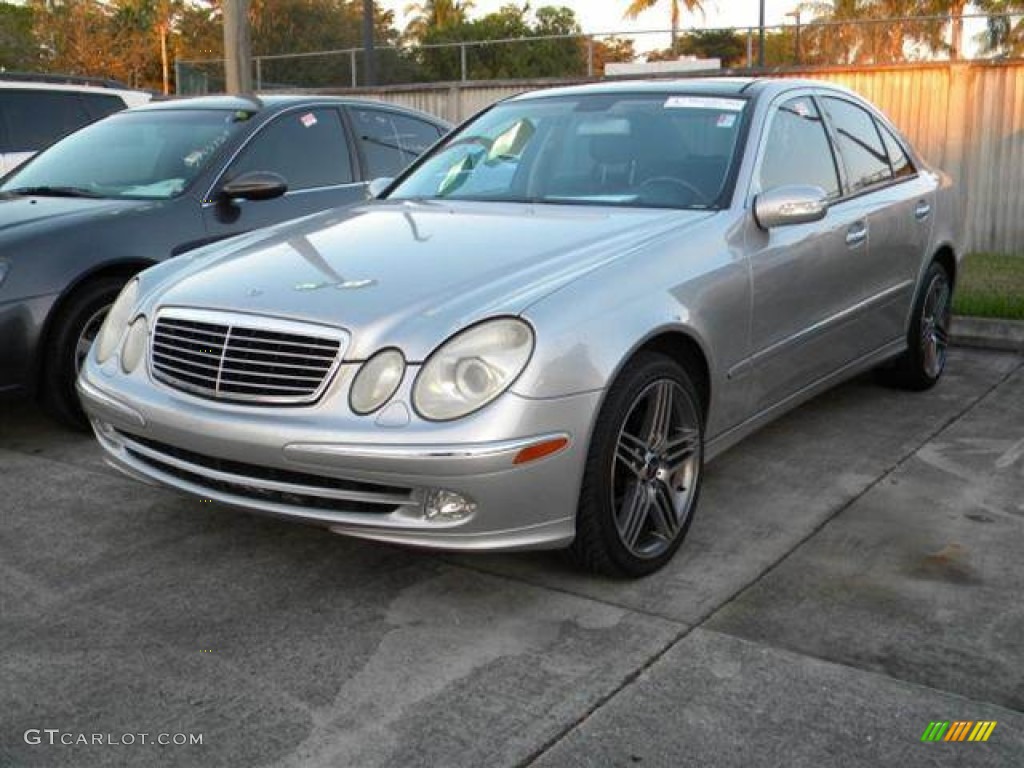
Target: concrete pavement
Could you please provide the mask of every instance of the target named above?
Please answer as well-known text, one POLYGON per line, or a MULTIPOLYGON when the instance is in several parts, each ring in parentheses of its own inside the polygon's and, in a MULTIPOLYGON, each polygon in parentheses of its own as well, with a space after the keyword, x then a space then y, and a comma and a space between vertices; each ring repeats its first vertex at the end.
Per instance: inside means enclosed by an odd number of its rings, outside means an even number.
POLYGON ((638 582, 613 582, 574 573, 552 554, 477 557, 428 555, 336 537, 323 531, 225 510, 131 482, 103 467, 92 441, 65 434, 23 404, 0 404, 0 766, 174 766, 853 765, 1018 765, 1024 763, 1024 617, 1020 555, 1024 529, 1024 370, 1019 355, 956 349, 947 377, 935 391, 917 395, 880 388, 867 376, 821 397, 751 438, 710 466, 698 516, 680 555, 662 573, 638 582), (202 733, 202 746, 26 744, 24 730, 50 728, 73 734, 202 733), (920 744, 921 732, 934 719, 991 719, 1000 722, 987 744, 920 744))

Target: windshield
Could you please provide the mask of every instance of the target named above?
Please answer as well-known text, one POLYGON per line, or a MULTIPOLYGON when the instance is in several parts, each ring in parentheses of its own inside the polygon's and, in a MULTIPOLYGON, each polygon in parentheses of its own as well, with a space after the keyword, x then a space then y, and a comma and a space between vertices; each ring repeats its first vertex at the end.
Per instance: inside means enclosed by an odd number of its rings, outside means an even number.
POLYGON ((116 198, 164 199, 178 195, 198 176, 228 139, 248 117, 250 113, 220 110, 155 110, 151 111, 119 113, 84 128, 53 145, 7 179, 0 188, 0 192, 116 198))
POLYGON ((502 103, 473 121, 439 147, 388 195, 388 199, 438 199, 707 209, 724 206, 727 183, 747 101, 740 99, 664 93, 660 94, 595 94, 582 97, 554 97, 502 103))

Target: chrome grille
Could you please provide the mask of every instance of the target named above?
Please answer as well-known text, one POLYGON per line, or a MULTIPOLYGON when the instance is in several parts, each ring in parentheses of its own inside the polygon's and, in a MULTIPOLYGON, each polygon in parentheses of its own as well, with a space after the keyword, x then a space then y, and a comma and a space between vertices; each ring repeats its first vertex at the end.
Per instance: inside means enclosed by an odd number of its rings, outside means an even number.
POLYGON ((153 377, 170 386, 190 393, 223 401, 273 405, 302 404, 313 402, 322 394, 339 363, 348 337, 344 331, 283 320, 205 310, 174 310, 163 310, 157 318, 150 346, 150 363, 153 377))

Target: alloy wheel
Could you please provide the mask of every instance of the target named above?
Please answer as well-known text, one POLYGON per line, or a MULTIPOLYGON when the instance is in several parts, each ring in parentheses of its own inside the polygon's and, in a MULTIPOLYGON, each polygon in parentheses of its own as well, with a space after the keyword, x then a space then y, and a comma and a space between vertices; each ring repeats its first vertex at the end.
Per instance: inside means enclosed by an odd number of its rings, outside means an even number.
POLYGON ((701 464, 700 422, 695 404, 682 387, 672 379, 660 379, 651 383, 636 397, 619 431, 612 468, 611 491, 615 523, 620 542, 634 556, 644 559, 653 559, 664 553, 684 529, 693 506, 701 464))
POLYGON ((926 375, 934 379, 941 374, 945 366, 949 341, 949 332, 951 309, 950 305, 951 293, 948 280, 943 274, 937 274, 930 284, 923 307, 921 325, 921 343, 922 361, 926 375))

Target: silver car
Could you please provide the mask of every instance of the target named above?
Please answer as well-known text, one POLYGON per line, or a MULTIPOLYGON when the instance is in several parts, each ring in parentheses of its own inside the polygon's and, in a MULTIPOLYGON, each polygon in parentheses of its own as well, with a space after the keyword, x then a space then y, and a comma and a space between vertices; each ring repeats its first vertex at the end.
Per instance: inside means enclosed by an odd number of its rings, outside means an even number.
POLYGON ((462 550, 566 548, 582 566, 613 575, 638 576, 657 570, 675 554, 694 516, 704 463, 778 415, 856 373, 878 366, 892 382, 918 391, 935 385, 945 366, 951 297, 959 256, 951 181, 925 164, 883 115, 848 90, 810 81, 718 79, 590 85, 542 91, 503 101, 468 122, 396 180, 377 186, 378 198, 353 209, 323 213, 220 243, 150 268, 127 286, 114 305, 79 377, 79 392, 109 461, 132 476, 222 503, 321 524, 338 533, 413 546, 462 550))

